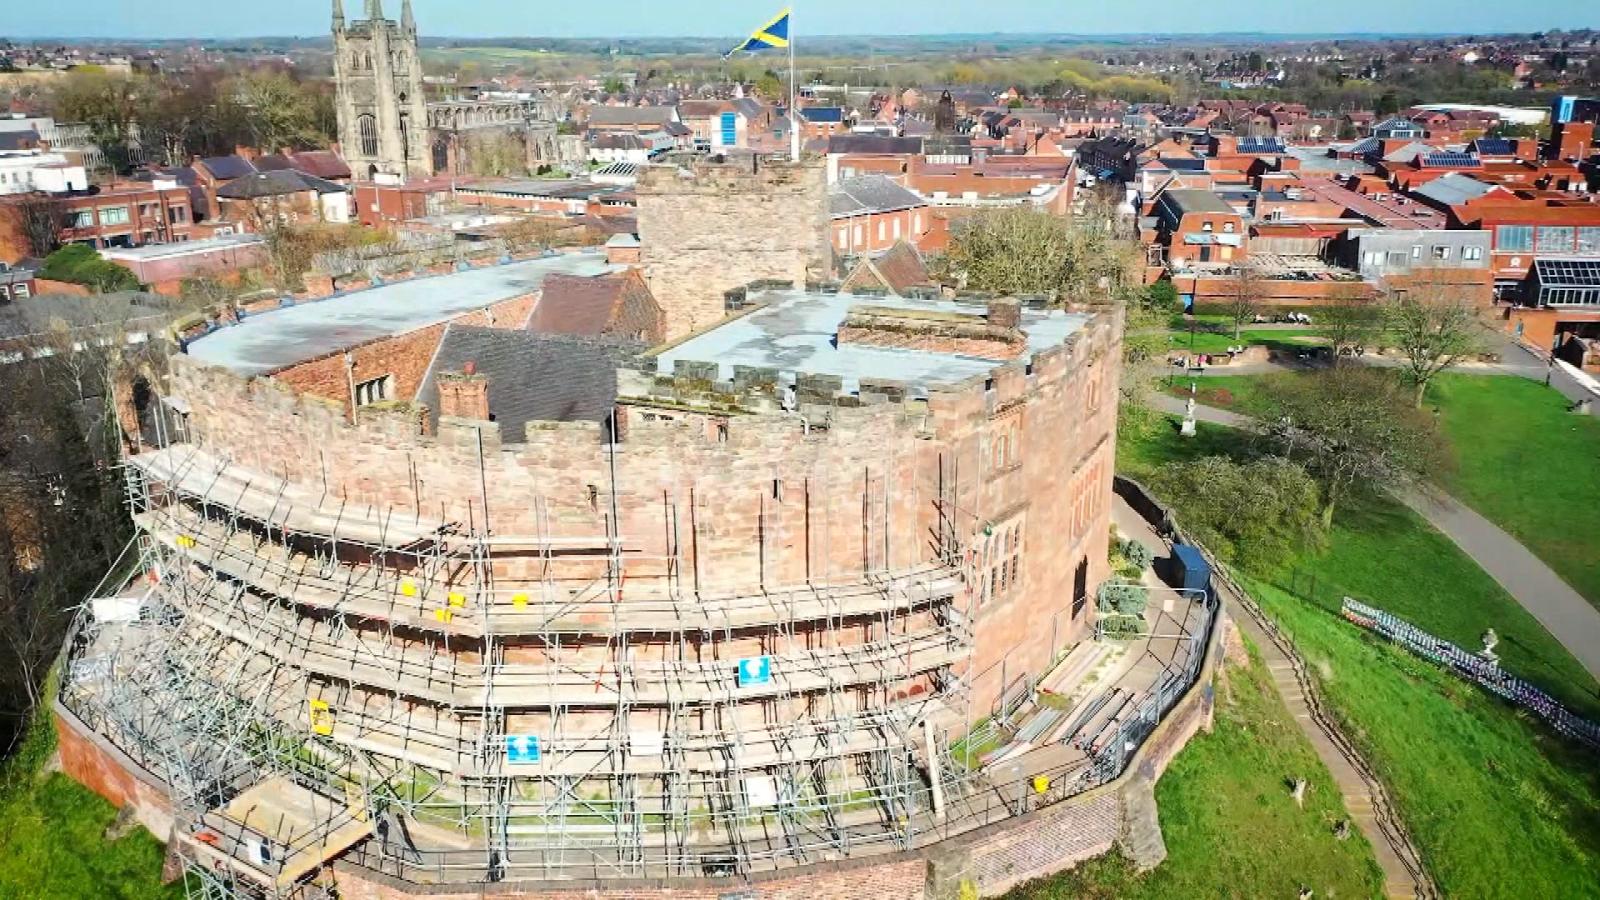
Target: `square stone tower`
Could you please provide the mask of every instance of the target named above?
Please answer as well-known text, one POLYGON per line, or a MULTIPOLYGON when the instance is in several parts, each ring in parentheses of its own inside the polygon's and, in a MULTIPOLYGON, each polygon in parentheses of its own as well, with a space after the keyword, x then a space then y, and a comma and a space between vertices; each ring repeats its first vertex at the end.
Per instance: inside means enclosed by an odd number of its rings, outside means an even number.
POLYGON ((338 126, 341 148, 356 180, 403 179, 432 175, 427 142, 427 117, 416 29, 410 0, 404 0, 400 23, 385 19, 380 0, 366 0, 366 19, 345 23, 341 0, 332 0, 332 26, 338 126))
POLYGON ((764 278, 804 284, 809 276, 822 277, 828 270, 831 249, 827 241, 828 199, 824 168, 819 161, 767 162, 748 156, 735 162, 698 162, 689 170, 664 165, 642 170, 636 188, 641 259, 651 290, 664 311, 668 341, 713 325, 725 316, 723 292, 764 278))

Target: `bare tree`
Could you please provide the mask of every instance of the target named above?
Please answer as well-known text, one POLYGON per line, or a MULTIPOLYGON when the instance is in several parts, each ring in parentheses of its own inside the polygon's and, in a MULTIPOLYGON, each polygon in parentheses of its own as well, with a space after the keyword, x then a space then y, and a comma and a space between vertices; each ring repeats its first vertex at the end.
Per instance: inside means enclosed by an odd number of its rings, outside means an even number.
POLYGON ((1375 300, 1359 295, 1361 287, 1355 283, 1336 290, 1326 307, 1319 313, 1317 332, 1327 341, 1334 356, 1335 365, 1345 352, 1372 344, 1383 331, 1384 308, 1375 300))
POLYGON ((1001 293, 1045 295, 1064 303, 1109 303, 1136 281, 1138 252, 1136 244, 1120 231, 1113 211, 1103 204, 1091 204, 1083 214, 1071 220, 1042 210, 1019 207, 982 212, 963 221, 938 267, 941 279, 975 290, 1001 293))
POLYGON ((1435 476, 1442 465, 1434 423, 1410 402, 1406 384, 1391 370, 1352 366, 1268 378, 1263 384, 1266 409, 1261 417, 1266 435, 1282 455, 1302 463, 1323 488, 1322 522, 1330 526, 1339 505, 1357 491, 1400 486, 1435 476))
POLYGON ((60 235, 64 223, 65 207, 58 199, 44 193, 28 193, 6 205, 13 232, 21 238, 32 256, 43 258, 61 247, 60 235))
POLYGON ((1404 360, 1403 370, 1414 388, 1414 404, 1420 407, 1428 384, 1434 376, 1455 366, 1481 349, 1482 324, 1481 309, 1468 295, 1466 286, 1450 283, 1442 277, 1421 272, 1404 287, 1392 287, 1384 303, 1385 324, 1404 360))
POLYGON ((1260 273, 1252 264, 1245 262, 1235 267, 1233 276, 1229 279, 1228 290, 1225 301, 1225 310, 1234 327, 1234 340, 1242 340, 1242 325, 1253 318, 1259 307, 1264 290, 1260 273))

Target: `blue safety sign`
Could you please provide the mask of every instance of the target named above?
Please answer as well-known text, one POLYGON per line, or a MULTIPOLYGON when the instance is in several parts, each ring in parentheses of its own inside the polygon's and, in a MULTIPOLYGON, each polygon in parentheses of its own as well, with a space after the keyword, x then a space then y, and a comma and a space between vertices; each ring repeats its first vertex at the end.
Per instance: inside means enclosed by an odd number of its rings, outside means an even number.
POLYGON ((771 659, 768 655, 758 657, 744 658, 738 659, 737 678, 737 684, 741 687, 769 684, 771 680, 771 659))
POLYGON ((505 735, 506 761, 511 764, 527 764, 540 762, 541 752, 539 740, 536 735, 505 735))

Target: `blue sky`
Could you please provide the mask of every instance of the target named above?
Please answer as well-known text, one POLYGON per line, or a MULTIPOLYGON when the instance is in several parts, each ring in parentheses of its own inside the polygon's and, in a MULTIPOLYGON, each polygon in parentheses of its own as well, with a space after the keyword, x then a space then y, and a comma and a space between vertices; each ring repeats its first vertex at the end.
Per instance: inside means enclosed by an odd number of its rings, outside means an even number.
MULTIPOLYGON (((1141 0, 1135 3, 1108 3, 1101 0, 802 0, 796 4, 796 34, 836 34, 989 32, 1154 33, 1236 31, 1307 32, 1504 32, 1600 26, 1600 6, 1592 0, 1522 0, 1513 3, 1484 0, 1260 0, 1205 3, 1194 0, 1141 0)), ((420 31, 431 36, 733 36, 748 32, 782 7, 782 0, 605 0, 595 3, 543 0, 413 0, 420 31)), ((267 3, 231 3, 212 0, 78 0, 68 3, 6 0, 0 34, 11 37, 60 36, 107 37, 223 37, 321 34, 328 26, 330 0, 277 0, 267 3)), ((345 0, 347 15, 358 16, 366 0, 345 0)), ((384 0, 385 12, 397 19, 401 0, 384 0)))

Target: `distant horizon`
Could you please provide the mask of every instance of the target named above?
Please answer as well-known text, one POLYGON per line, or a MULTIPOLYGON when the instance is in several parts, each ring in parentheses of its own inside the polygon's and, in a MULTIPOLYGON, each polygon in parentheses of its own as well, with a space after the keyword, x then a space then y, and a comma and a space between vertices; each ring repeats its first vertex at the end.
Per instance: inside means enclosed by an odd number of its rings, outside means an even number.
MULTIPOLYGON (((794 6, 794 34, 801 49, 808 38, 947 37, 1036 38, 1047 36, 1089 39, 1257 36, 1266 39, 1318 38, 1429 37, 1512 34, 1600 26, 1600 13, 1578 0, 1526 0, 1515 7, 1463 4, 1456 0, 1347 0, 1339 4, 1309 4, 1301 0, 1260 0, 1248 9, 1249 27, 1236 20, 1218 29, 1215 10, 1186 0, 1145 0, 1134 19, 1119 9, 1066 0, 1014 0, 1002 5, 979 4, 970 0, 806 0, 742 3, 733 9, 718 0, 615 0, 601 10, 577 4, 513 0, 412 0, 419 31, 426 38, 449 40, 539 39, 566 40, 717 40, 744 36, 786 5, 794 6)), ((211 0, 161 0, 135 5, 122 0, 81 0, 71 5, 29 4, 8 11, 1 36, 24 41, 234 41, 304 39, 327 35, 331 19, 331 0, 283 0, 267 6, 218 4, 211 0), (174 38, 175 25, 188 33, 174 38)), ((345 0, 346 19, 363 19, 367 0, 345 0)), ((402 0, 384 0, 383 10, 389 18, 399 18, 402 0)))

